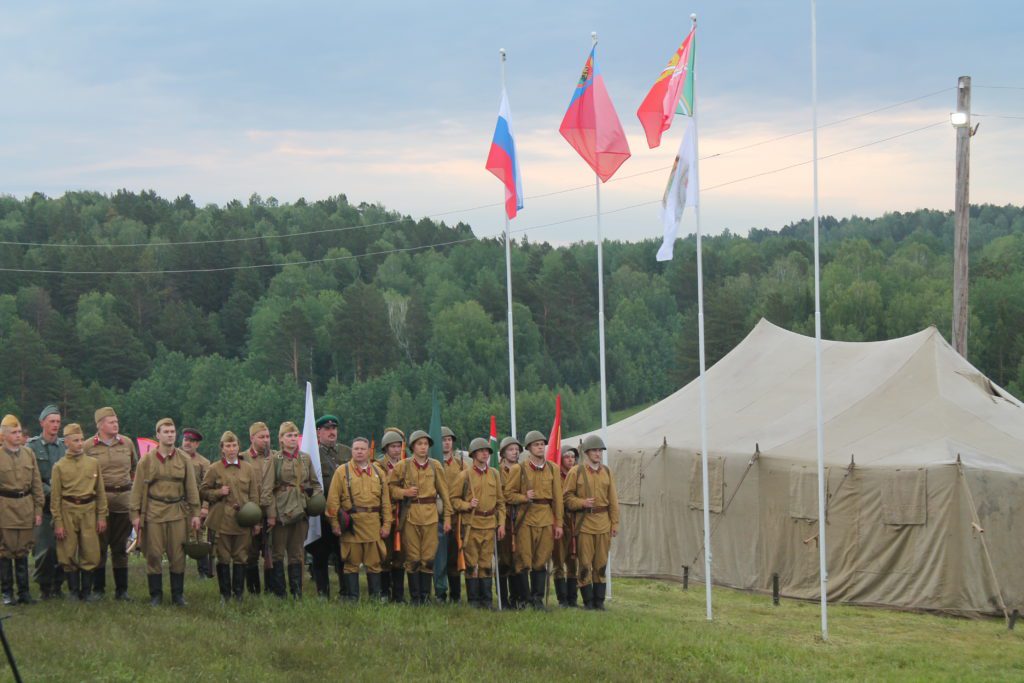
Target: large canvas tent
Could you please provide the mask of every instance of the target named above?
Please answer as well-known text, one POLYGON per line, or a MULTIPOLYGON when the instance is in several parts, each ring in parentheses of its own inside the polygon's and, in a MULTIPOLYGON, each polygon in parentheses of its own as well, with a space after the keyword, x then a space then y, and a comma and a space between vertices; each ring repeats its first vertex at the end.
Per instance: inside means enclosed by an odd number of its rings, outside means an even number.
MULTIPOLYGON (((830 600, 964 614, 1001 613, 1024 607, 1024 406, 959 356, 933 327, 909 336, 878 343, 822 342, 827 484, 827 550, 830 600)), ((769 590, 777 573, 782 595, 810 599, 819 597, 814 340, 761 321, 743 342, 707 372, 709 476, 714 583, 750 590, 769 590)), ((622 521, 611 564, 615 575, 680 579, 686 567, 692 579, 703 580, 703 543, 698 384, 695 380, 665 400, 608 428, 609 462, 618 482, 622 521)))

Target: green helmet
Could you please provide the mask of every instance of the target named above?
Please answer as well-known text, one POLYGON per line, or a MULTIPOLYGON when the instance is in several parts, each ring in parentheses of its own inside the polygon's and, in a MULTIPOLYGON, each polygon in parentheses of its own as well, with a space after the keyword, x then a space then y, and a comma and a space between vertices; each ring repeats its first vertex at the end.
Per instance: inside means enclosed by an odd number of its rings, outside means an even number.
POLYGON ((468 449, 471 457, 477 450, 490 450, 490 445, 488 440, 480 437, 476 437, 471 441, 468 449))
POLYGON ((235 518, 238 525, 242 527, 249 528, 259 524, 262 518, 262 512, 259 506, 255 502, 249 501, 244 504, 237 512, 235 518))
POLYGON ((394 431, 388 431, 383 436, 380 443, 382 449, 386 449, 391 443, 403 443, 403 439, 402 435, 394 431))
POLYGON ((455 433, 447 426, 442 426, 441 433, 442 437, 451 437, 455 440, 457 438, 455 433))
POLYGON ((503 439, 500 443, 499 453, 503 453, 506 448, 510 445, 515 444, 522 450, 522 444, 513 436, 508 436, 503 439))
POLYGON ((578 459, 580 455, 579 451, 576 447, 572 446, 564 446, 561 451, 562 457, 569 453, 573 453, 574 457, 578 459))
POLYGON ((434 442, 432 438, 426 431, 420 430, 415 430, 410 436, 408 442, 411 447, 417 441, 422 438, 426 438, 431 446, 433 446, 434 442))
POLYGON ((586 452, 586 451, 594 449, 607 450, 602 438, 596 434, 591 434, 584 438, 581 447, 582 451, 586 452))
POLYGON ((526 448, 529 449, 532 443, 538 441, 542 441, 547 442, 547 438, 540 432, 535 430, 527 433, 527 434, 524 440, 526 448))
POLYGON ((184 544, 184 551, 187 556, 193 559, 201 559, 210 555, 212 544, 206 541, 190 541, 185 543, 184 544))
POLYGON ((326 509, 326 500, 323 494, 318 492, 308 498, 306 504, 306 511, 307 515, 314 516, 323 514, 326 509))

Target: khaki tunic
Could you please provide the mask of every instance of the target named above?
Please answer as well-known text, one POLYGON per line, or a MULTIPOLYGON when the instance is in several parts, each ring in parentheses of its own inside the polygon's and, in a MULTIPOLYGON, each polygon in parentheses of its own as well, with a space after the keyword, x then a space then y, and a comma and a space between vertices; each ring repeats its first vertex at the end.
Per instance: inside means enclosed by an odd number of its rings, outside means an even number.
MULTIPOLYGON (((273 473, 269 466, 271 461, 269 448, 266 455, 260 455, 251 446, 248 450, 239 454, 239 459, 252 465, 258 480, 259 496, 257 501, 263 512, 264 521, 271 504, 272 490, 272 479, 273 473)), ((250 565, 257 563, 264 543, 264 536, 267 532, 265 526, 260 534, 254 535, 253 541, 249 547, 247 561, 250 565)))
POLYGON ((143 549, 147 562, 147 574, 158 574, 162 573, 162 556, 167 555, 171 573, 183 573, 185 569, 185 558, 183 546, 187 539, 190 517, 196 517, 200 508, 200 501, 194 469, 184 451, 176 448, 166 459, 155 450, 138 464, 135 480, 131 491, 129 513, 133 523, 140 521, 142 525, 143 549))
POLYGON ((19 497, 0 497, 0 558, 24 558, 30 554, 34 545, 35 517, 42 515, 45 499, 42 482, 35 455, 31 449, 23 446, 13 452, 0 446, 0 491, 16 495, 19 497))
MULTIPOLYGON (((552 555, 553 572, 553 579, 577 579, 577 558, 573 551, 575 540, 572 526, 574 522, 574 515, 570 513, 566 505, 563 514, 563 538, 555 542, 552 555)), ((565 498, 564 486, 568 476, 568 471, 559 470, 563 487, 563 502, 565 498)))
POLYGON ((200 487, 200 496, 211 506, 207 524, 217 535, 251 535, 251 530, 238 525, 236 518, 237 511, 247 502, 258 503, 260 494, 259 474, 254 466, 240 458, 237 464, 228 464, 224 459, 208 467, 200 487), (220 489, 226 485, 230 488, 227 496, 221 496, 220 489))
MULTIPOLYGON (((498 544, 498 557, 499 567, 503 576, 512 571, 514 566, 513 552, 514 540, 513 517, 518 511, 518 506, 511 505, 506 502, 506 516, 505 527, 506 531, 505 536, 498 544)), ((504 491, 504 483, 508 481, 508 478, 511 467, 503 460, 500 464, 500 481, 502 482, 504 491)))
POLYGON ((615 484, 608 467, 601 464, 596 471, 583 463, 571 469, 566 481, 566 508, 577 512, 579 583, 583 586, 593 583, 604 583, 612 532, 617 531, 619 523, 619 510, 615 484), (594 497, 594 507, 591 511, 584 508, 584 499, 594 497))
POLYGON ((100 559, 100 549, 97 522, 106 519, 108 512, 107 500, 98 461, 83 454, 66 453, 64 457, 54 465, 51 476, 51 512, 54 528, 66 532, 66 539, 57 541, 58 562, 69 571, 84 570, 89 571, 97 567, 100 559), (94 498, 88 502, 75 502, 87 499, 94 498))
POLYGON ((95 458, 100 466, 100 471, 106 489, 110 513, 129 513, 130 493, 138 462, 138 458, 133 441, 120 435, 109 446, 102 442, 98 434, 84 442, 84 453, 95 458))
POLYGON ((391 499, 402 501, 407 507, 406 517, 401 527, 402 545, 405 555, 405 567, 407 572, 417 572, 432 573, 438 542, 437 526, 440 514, 446 524, 451 522, 452 510, 446 480, 439 462, 428 458, 422 467, 411 457, 397 464, 389 477, 391 499), (406 502, 404 488, 418 487, 417 498, 406 502), (439 514, 436 497, 441 498, 441 510, 439 514))
MULTIPOLYGON (((384 571, 404 569, 404 555, 400 543, 400 534, 397 526, 399 511, 399 502, 391 498, 392 521, 393 525, 392 532, 385 541, 387 551, 381 565, 384 571), (394 550, 397 543, 400 550, 394 550)), ((400 460, 393 463, 385 456, 376 460, 375 463, 385 476, 385 481, 389 481, 391 474, 400 460)), ((389 500, 390 498, 390 485, 389 490, 389 500)))
POLYGON ((305 555, 305 540, 308 530, 308 522, 305 510, 307 493, 322 493, 322 488, 315 474, 310 456, 302 451, 288 455, 278 452, 274 453, 268 466, 269 474, 264 481, 270 483, 271 503, 266 516, 276 518, 276 524, 271 534, 274 563, 283 561, 287 555, 288 564, 303 564, 305 555))
POLYGON ((544 569, 553 554, 553 527, 562 527, 563 501, 561 479, 556 467, 546 460, 538 468, 528 459, 526 463, 518 463, 510 468, 504 491, 507 504, 519 504, 514 559, 516 572, 544 569), (536 495, 533 501, 528 500, 526 492, 532 489, 536 495))
POLYGON ((341 530, 337 511, 344 510, 351 515, 352 527, 341 535, 341 552, 345 573, 358 573, 360 564, 365 564, 368 573, 378 573, 382 570, 381 562, 387 553, 386 545, 381 537, 382 528, 390 531, 392 522, 391 501, 385 475, 379 467, 372 463, 368 463, 368 469, 362 470, 351 461, 337 469, 331 481, 327 504, 327 515, 334 531, 341 530))
MULTIPOLYGON (((505 502, 498 471, 492 467, 481 471, 474 466, 459 475, 453 484, 452 501, 453 508, 460 513, 463 538, 463 555, 465 560, 467 576, 474 578, 486 578, 492 576, 495 530, 505 525, 505 502), (475 509, 470 505, 473 498, 479 499, 475 509)), ((449 558, 450 564, 455 559, 449 558)))

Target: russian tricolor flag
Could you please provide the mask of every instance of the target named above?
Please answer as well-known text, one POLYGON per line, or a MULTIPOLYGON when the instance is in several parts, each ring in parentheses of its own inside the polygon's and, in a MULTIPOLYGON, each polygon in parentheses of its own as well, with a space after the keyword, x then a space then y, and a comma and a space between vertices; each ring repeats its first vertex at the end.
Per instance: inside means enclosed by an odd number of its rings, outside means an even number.
POLYGON ((507 95, 503 88, 498 118, 491 146, 485 167, 505 184, 506 212, 509 218, 514 218, 523 206, 522 184, 511 123, 511 118, 507 95))

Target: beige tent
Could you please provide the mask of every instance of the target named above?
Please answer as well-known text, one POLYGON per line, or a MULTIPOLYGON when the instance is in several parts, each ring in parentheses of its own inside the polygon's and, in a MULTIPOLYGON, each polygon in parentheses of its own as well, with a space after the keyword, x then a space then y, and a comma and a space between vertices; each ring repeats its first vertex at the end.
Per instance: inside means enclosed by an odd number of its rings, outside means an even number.
MULTIPOLYGON (((934 327, 904 338, 874 343, 823 342, 824 434, 828 497, 826 533, 830 600, 965 614, 1004 613, 1024 607, 1024 406, 955 353, 934 327)), ((761 321, 744 341, 707 372, 709 473, 714 584, 768 591, 777 573, 783 595, 811 599, 819 597, 814 340, 761 321)), ((681 578, 685 566, 696 581, 704 578, 698 384, 696 380, 663 401, 608 428, 609 460, 618 483, 623 522, 611 564, 616 575, 681 578)))

